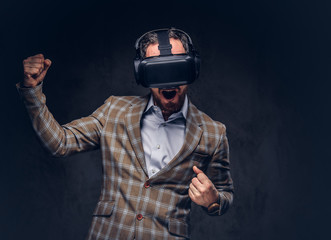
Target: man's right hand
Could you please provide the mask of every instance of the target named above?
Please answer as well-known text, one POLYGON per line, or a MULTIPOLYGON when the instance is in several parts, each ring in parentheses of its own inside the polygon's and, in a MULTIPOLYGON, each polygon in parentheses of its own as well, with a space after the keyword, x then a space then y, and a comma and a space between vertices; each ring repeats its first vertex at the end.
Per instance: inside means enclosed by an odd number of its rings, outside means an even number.
POLYGON ((43 54, 37 54, 37 55, 29 57, 23 61, 24 73, 24 77, 23 86, 28 87, 34 87, 38 85, 44 79, 47 72, 52 62, 48 59, 44 59, 44 58, 43 54))

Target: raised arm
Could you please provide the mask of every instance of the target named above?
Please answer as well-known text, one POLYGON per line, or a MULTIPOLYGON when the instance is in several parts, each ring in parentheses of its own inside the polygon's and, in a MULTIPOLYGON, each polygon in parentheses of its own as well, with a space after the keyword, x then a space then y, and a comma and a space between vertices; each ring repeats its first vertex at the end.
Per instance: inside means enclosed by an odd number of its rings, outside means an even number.
POLYGON ((91 149, 99 148, 100 136, 110 104, 110 99, 93 113, 89 116, 71 122, 62 126, 57 122, 49 111, 46 105, 46 98, 42 91, 42 82, 51 64, 50 59, 44 59, 42 53, 28 58, 23 61, 24 73, 24 81, 17 84, 17 88, 24 101, 26 107, 32 121, 33 127, 44 145, 53 156, 62 156, 91 149))

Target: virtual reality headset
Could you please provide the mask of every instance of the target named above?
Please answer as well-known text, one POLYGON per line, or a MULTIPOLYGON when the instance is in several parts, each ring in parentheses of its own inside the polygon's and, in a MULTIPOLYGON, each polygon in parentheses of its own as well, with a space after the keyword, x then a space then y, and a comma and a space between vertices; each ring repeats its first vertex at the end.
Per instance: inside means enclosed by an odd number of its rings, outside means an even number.
POLYGON ((134 70, 136 83, 148 88, 173 88, 179 86, 193 83, 199 77, 200 63, 200 57, 193 47, 192 40, 188 34, 181 30, 173 28, 168 28, 164 29, 160 29, 151 31, 144 34, 139 38, 137 40, 135 44, 136 53, 136 57, 134 60, 134 70), (141 56, 141 41, 146 41, 146 36, 154 33, 157 35, 158 47, 160 51, 160 56, 147 57, 141 56), (187 48, 185 54, 172 54, 171 49, 172 47, 169 40, 169 34, 170 30, 173 31, 176 36, 184 35, 187 39, 187 48))

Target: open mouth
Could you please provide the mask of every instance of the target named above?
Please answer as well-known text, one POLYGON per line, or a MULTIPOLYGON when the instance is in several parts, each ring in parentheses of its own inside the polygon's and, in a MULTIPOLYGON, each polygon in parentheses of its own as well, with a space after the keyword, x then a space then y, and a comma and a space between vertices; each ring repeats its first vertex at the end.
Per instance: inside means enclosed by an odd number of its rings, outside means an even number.
POLYGON ((174 98, 177 92, 176 89, 168 89, 170 90, 166 89, 168 90, 161 90, 162 95, 168 100, 169 100, 174 98))

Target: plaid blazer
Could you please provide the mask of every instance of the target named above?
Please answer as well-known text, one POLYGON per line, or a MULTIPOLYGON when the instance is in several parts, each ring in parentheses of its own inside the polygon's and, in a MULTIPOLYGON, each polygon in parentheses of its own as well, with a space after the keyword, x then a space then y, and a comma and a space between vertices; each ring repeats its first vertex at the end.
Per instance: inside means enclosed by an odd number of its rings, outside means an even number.
POLYGON ((147 174, 140 131, 140 119, 148 101, 148 97, 134 97, 130 96, 120 97, 110 96, 104 104, 89 116, 71 122, 61 126, 56 121, 46 107, 46 99, 42 91, 42 85, 32 88, 20 88, 18 83, 18 90, 23 98, 35 130, 46 148, 55 156, 64 156, 101 147, 103 162, 103 182, 101 194, 93 214, 93 218, 87 239, 186 239, 190 237, 189 228, 191 201, 188 195, 189 184, 195 175, 192 169, 194 164, 204 171, 214 184, 220 193, 220 210, 214 215, 221 215, 229 208, 233 198, 233 186, 230 174, 228 144, 224 125, 213 120, 190 103, 186 123, 186 135, 184 144, 178 154, 163 168, 150 179, 147 174))

